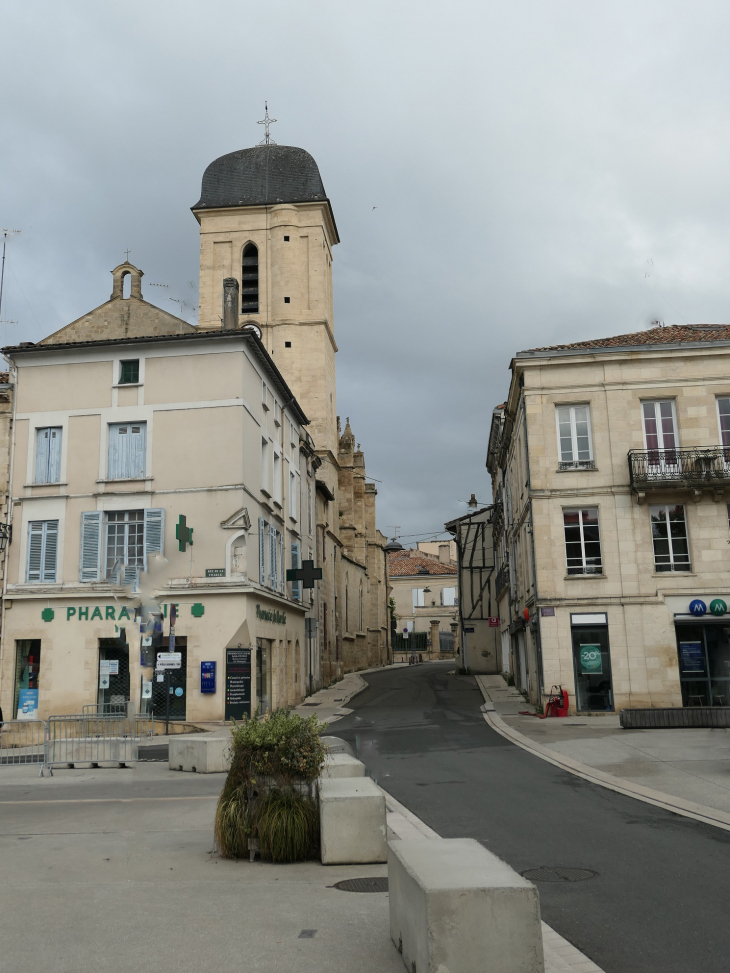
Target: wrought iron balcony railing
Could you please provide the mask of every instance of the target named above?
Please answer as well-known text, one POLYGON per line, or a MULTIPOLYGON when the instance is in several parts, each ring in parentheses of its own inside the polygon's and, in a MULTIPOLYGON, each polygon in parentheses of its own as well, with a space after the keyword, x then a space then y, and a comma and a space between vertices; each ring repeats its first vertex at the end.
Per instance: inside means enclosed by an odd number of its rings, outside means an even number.
POLYGON ((509 585, 509 563, 505 562, 500 568, 496 575, 495 584, 495 593, 498 598, 503 589, 509 585))
POLYGON ((631 487, 640 490, 654 487, 672 485, 679 487, 721 486, 730 483, 730 447, 714 446, 698 448, 681 448, 658 450, 631 450, 628 454, 631 487))

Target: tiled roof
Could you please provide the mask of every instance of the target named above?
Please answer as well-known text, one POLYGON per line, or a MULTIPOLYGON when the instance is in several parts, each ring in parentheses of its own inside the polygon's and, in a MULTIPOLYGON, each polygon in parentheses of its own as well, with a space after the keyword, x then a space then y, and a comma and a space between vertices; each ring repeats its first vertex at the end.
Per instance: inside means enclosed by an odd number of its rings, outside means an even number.
POLYGON ((446 564, 412 550, 407 549, 400 551, 389 552, 389 577, 398 577, 417 576, 422 569, 426 569, 427 575, 457 575, 457 565, 446 564))
POLYGON ((691 325, 675 325, 653 328, 639 332, 573 343, 525 349, 529 352, 552 351, 564 349, 584 349, 635 346, 684 342, 725 341, 730 339, 730 324, 693 324, 691 325))

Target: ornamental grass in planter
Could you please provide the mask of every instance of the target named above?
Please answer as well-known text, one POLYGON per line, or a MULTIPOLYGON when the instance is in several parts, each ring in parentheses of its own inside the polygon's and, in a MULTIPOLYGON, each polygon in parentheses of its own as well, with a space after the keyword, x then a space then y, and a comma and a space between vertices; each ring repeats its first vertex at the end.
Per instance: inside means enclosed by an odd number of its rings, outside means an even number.
POLYGON ((301 861, 317 854, 319 835, 319 818, 313 785, 324 763, 326 748, 318 735, 323 726, 313 714, 308 719, 281 709, 260 719, 254 717, 232 725, 231 766, 217 806, 215 822, 215 842, 222 856, 229 858, 245 857, 252 848, 259 848, 262 858, 276 862, 301 861))

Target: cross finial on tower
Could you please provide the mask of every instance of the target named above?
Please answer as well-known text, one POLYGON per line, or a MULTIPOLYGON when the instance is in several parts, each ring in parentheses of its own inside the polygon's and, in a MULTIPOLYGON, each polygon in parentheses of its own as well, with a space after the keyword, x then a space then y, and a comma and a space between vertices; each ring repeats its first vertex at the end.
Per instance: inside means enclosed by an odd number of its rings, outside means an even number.
POLYGON ((124 251, 125 253, 126 260, 127 264, 129 262, 128 258, 131 251, 128 249, 124 251))
POLYGON ((256 123, 265 126, 265 138, 259 143, 260 145, 277 144, 270 136, 270 125, 276 122, 277 120, 269 117, 267 101, 265 101, 265 118, 256 123))

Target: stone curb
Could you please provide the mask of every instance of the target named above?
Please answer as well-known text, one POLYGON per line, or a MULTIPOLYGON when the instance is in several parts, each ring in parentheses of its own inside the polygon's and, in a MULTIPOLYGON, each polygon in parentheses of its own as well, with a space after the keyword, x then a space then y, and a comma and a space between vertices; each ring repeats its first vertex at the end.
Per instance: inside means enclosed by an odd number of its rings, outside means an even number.
POLYGON ((484 719, 494 730, 514 744, 550 763, 593 783, 683 816, 730 831, 730 814, 649 788, 599 770, 535 742, 507 724, 497 713, 480 680, 476 679, 486 703, 481 708, 484 719))

